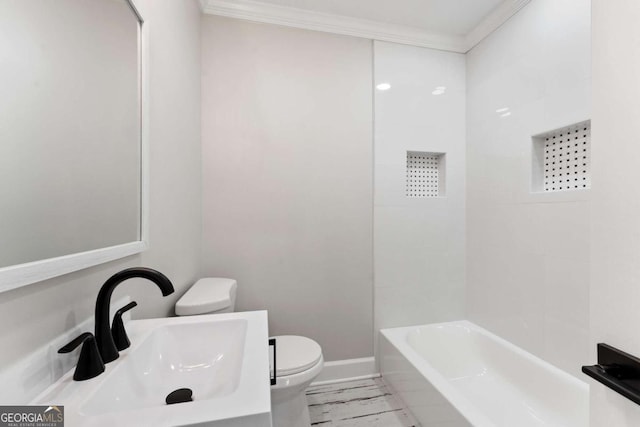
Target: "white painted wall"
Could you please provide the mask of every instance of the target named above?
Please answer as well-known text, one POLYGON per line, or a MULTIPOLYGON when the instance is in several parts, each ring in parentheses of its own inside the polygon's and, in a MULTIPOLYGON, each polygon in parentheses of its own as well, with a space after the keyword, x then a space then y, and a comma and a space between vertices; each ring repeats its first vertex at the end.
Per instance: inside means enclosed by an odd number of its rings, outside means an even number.
POLYGON ((149 238, 150 250, 142 254, 140 264, 163 271, 174 283, 175 293, 163 299, 154 285, 146 283, 137 286, 121 287, 120 292, 143 304, 132 311, 132 318, 157 317, 174 314, 174 304, 200 276, 201 237, 202 231, 201 105, 200 10, 198 2, 194 0, 176 2, 171 0, 140 0, 141 12, 150 25, 150 160, 149 238), (149 293, 154 295, 155 301, 150 301, 149 293))
POLYGON ((203 169, 203 274, 207 276, 227 276, 238 280, 237 310, 269 309, 270 334, 303 334, 319 342, 328 361, 372 356, 372 110, 371 41, 316 32, 253 23, 205 15, 202 23, 203 169))
MULTIPOLYGON (((640 335, 637 328, 640 323, 640 203, 640 170, 637 165, 640 154, 638 139, 640 132, 640 58, 637 51, 640 44, 640 3, 631 1, 593 1, 593 124, 592 130, 593 146, 593 212, 591 258, 591 324, 588 355, 583 364, 596 364, 596 343, 604 342, 636 356, 640 356, 640 335)), ((640 407, 597 382, 589 379, 591 386, 591 427, 612 426, 620 427, 640 425, 640 407)))
MULTIPOLYGON (((200 274, 201 199, 200 132, 200 11, 196 1, 178 2, 171 0, 135 0, 150 27, 150 192, 150 249, 142 254, 0 294, 0 340, 2 347, 0 354, 0 366, 4 369, 57 336, 71 329, 93 314, 98 289, 109 276, 123 268, 143 265, 163 271, 173 281, 177 293, 165 298, 150 282, 125 283, 114 293, 113 302, 128 293, 140 304, 132 312, 133 317, 152 317, 172 314, 175 301, 200 274)), ((46 372, 33 372, 34 378, 24 378, 24 384, 15 387, 27 386, 46 372)), ((61 356, 50 350, 51 363, 61 356)))
MULTIPOLYGON (((590 190, 576 191, 559 194, 531 194, 531 136, 590 118, 590 0, 534 0, 467 55, 467 314, 469 319, 565 370, 580 377, 579 368, 587 356, 589 304, 590 190), (503 117, 495 111, 508 107, 512 115, 503 117)), ((595 153, 592 163, 602 162, 595 153)))
POLYGON ((375 84, 388 83, 392 86, 388 91, 375 90, 375 246, 375 329, 430 323, 461 319, 464 315, 465 264, 465 56, 460 54, 382 42, 375 42, 375 84), (437 198, 406 198, 406 151, 417 151, 446 153, 446 196, 437 198), (439 86, 447 87, 444 94, 436 95, 431 94, 439 86))

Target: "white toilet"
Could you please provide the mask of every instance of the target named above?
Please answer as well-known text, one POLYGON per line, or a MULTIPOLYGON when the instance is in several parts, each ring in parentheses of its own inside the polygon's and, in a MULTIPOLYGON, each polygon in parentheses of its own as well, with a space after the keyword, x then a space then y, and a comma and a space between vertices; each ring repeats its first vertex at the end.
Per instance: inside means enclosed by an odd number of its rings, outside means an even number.
MULTIPOLYGON (((306 389, 322 370, 324 363, 321 348, 316 342, 308 338, 299 336, 286 335, 271 337, 276 339, 276 384, 271 386, 272 421, 274 427, 310 427, 310 418, 305 393, 306 389)), ((225 278, 201 278, 177 302, 175 308, 176 315, 180 316, 234 312, 235 306, 237 284, 236 280, 225 278)))

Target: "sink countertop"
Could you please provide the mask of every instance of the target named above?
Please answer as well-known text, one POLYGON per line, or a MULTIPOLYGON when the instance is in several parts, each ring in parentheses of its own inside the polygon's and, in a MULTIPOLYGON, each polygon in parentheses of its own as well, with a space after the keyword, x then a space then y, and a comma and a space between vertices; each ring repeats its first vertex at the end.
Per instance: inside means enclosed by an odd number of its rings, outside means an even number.
POLYGON ((221 427, 271 427, 268 334, 267 311, 247 312, 128 321, 126 328, 132 346, 121 352, 118 359, 106 365, 105 373, 86 381, 73 381, 73 369, 36 398, 31 404, 52 405, 64 405, 66 426, 167 426, 190 425, 221 427), (179 386, 193 388, 195 401, 168 405, 164 403, 167 391, 179 386), (211 346, 207 342, 207 337, 211 338, 211 346))

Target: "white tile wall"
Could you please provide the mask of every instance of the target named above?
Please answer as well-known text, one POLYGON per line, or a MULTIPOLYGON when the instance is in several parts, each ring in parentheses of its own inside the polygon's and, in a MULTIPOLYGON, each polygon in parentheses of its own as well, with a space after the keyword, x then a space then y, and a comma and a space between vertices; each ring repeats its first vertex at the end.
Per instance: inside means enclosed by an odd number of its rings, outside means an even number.
MULTIPOLYGON (((640 336, 638 329, 640 314, 638 307, 640 299, 640 186, 640 170, 636 165, 640 156, 638 137, 640 130, 640 57, 637 53, 640 37, 637 24, 640 20, 640 5, 636 2, 609 2, 593 1, 593 77, 594 103, 592 136, 593 150, 593 216, 591 258, 591 314, 588 364, 596 363, 596 343, 603 342, 640 357, 640 336)), ((591 426, 631 427, 640 425, 640 411, 638 405, 590 379, 591 426)))
POLYGON ((374 64, 375 84, 386 82, 392 86, 388 91, 375 91, 375 124, 374 247, 374 309, 375 329, 437 322, 462 318, 464 314, 464 279, 465 223, 464 219, 465 159, 465 55, 381 42, 374 42, 374 64), (406 197, 406 169, 408 152, 443 153, 442 161, 446 161, 446 171, 441 170, 439 178, 447 183, 444 197, 406 197), (432 93, 439 87, 445 87, 444 92, 438 95, 432 93))
POLYGON ((469 319, 533 353, 578 376, 581 363, 586 359, 589 309, 589 275, 590 219, 589 190, 557 194, 531 193, 531 136, 590 119, 590 0, 534 0, 468 54, 467 99, 467 310, 469 319))

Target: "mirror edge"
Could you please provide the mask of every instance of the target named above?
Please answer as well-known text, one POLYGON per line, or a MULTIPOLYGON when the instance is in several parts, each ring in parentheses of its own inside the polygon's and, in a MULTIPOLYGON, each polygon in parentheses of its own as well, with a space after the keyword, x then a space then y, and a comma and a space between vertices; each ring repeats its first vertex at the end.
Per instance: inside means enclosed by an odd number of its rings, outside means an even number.
POLYGON ((139 119, 140 125, 140 157, 141 165, 140 188, 140 240, 113 246, 31 262, 0 268, 0 293, 56 277, 143 252, 149 248, 148 240, 149 232, 149 121, 149 68, 148 27, 135 4, 136 0, 125 0, 139 21, 138 43, 139 49, 139 71, 138 76, 140 95, 139 119))
POLYGON ((147 249, 148 245, 144 240, 73 254, 27 263, 11 266, 0 269, 0 292, 4 292, 34 283, 66 274, 139 253, 147 249))

